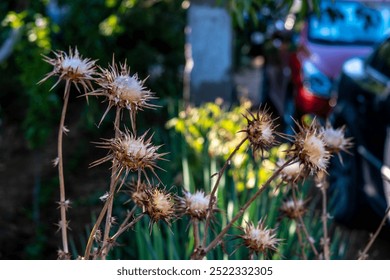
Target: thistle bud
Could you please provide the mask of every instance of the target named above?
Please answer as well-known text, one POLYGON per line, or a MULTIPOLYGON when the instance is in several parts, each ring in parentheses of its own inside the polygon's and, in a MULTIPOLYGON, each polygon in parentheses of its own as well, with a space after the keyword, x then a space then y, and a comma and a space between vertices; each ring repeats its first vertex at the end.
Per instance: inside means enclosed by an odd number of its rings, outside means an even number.
POLYGON ((303 165, 305 169, 306 173, 314 174, 319 171, 325 171, 329 163, 330 155, 326 148, 326 145, 322 133, 318 132, 316 125, 316 121, 314 119, 309 127, 304 127, 298 124, 299 132, 295 134, 294 139, 294 143, 293 148, 290 149, 289 152, 292 156, 298 159, 299 163, 303 165))
POLYGON ((330 123, 328 121, 326 125, 326 126, 321 128, 321 132, 326 146, 326 149, 332 154, 336 154, 338 155, 341 162, 342 162, 342 159, 340 153, 341 151, 348 152, 348 148, 349 149, 353 146, 352 142, 352 138, 346 138, 345 135, 345 126, 336 129, 332 127, 330 123))
POLYGON ((247 128, 241 132, 246 132, 251 147, 254 153, 259 150, 260 150, 263 155, 264 150, 268 150, 271 147, 276 144, 275 134, 277 134, 275 131, 275 126, 273 125, 273 121, 270 114, 268 114, 267 109, 263 111, 259 109, 255 115, 248 111, 249 116, 244 116, 247 120, 247 128))
POLYGON ((206 218, 208 209, 209 207, 210 199, 210 195, 205 195, 204 191, 197 191, 193 194, 186 192, 184 197, 185 209, 185 213, 189 215, 190 217, 202 220, 206 218))
POLYGON ((136 137, 127 130, 125 132, 121 132, 119 137, 106 140, 105 142, 99 143, 98 147, 110 150, 110 152, 107 156, 92 163, 91 166, 95 166, 108 161, 113 161, 119 174, 124 170, 126 171, 126 175, 131 171, 136 171, 140 170, 145 172, 146 168, 150 170, 154 173, 155 168, 162 169, 157 166, 156 161, 161 159, 166 154, 158 154, 157 151, 161 146, 154 146, 151 142, 151 136, 149 139, 145 139, 146 133, 140 137, 136 137))
POLYGON ((264 221, 260 220, 256 227, 252 222, 247 223, 246 227, 241 229, 243 232, 243 234, 238 236, 243 240, 243 244, 249 249, 251 253, 255 253, 257 254, 261 253, 265 255, 270 251, 276 251, 278 243, 282 240, 276 238, 275 229, 269 229, 264 225, 264 221))
POLYGON ((110 109, 115 106, 121 109, 129 110, 130 115, 133 125, 137 110, 142 110, 145 108, 153 109, 158 106, 149 103, 149 101, 156 98, 153 93, 146 89, 144 85, 145 80, 138 80, 138 74, 130 75, 130 68, 125 64, 127 63, 116 65, 114 59, 108 69, 100 68, 99 66, 100 72, 95 82, 101 87, 87 94, 87 96, 104 96, 108 102, 108 106, 101 120, 102 121, 110 109))
POLYGON ((175 217, 175 212, 174 196, 166 191, 155 188, 149 191, 149 201, 146 205, 146 213, 150 216, 152 223, 156 223, 161 220, 162 220, 169 224, 171 219, 175 217))
POLYGON ((83 88, 85 93, 92 88, 91 82, 94 78, 95 72, 95 60, 83 59, 76 48, 73 50, 69 47, 69 54, 62 51, 54 52, 53 51, 55 58, 50 58, 44 55, 44 61, 50 64, 55 68, 50 72, 40 81, 37 83, 43 83, 48 79, 53 76, 59 76, 58 80, 52 88, 53 88, 62 80, 66 80, 72 82, 76 87, 80 91, 77 84, 81 84, 83 88))
POLYGON ((306 212, 305 203, 306 202, 301 199, 299 199, 296 201, 295 201, 291 199, 284 201, 281 207, 280 206, 280 211, 281 211, 283 215, 291 219, 296 219, 303 216, 304 213, 306 212))

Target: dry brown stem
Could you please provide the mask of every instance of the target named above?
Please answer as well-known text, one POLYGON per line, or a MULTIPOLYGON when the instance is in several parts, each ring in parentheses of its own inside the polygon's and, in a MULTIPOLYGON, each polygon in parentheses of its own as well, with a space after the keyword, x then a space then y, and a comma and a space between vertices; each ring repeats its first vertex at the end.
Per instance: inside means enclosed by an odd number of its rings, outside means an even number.
POLYGON ((212 219, 212 214, 214 207, 214 203, 216 202, 216 198, 215 195, 219 185, 221 179, 226 169, 230 164, 232 158, 240 148, 246 141, 249 137, 245 137, 235 148, 233 152, 231 153, 223 166, 218 173, 218 176, 216 181, 210 194, 209 206, 208 207, 205 224, 204 233, 205 233, 203 237, 202 246, 205 247, 207 242, 207 234, 210 223, 211 217, 212 219))
POLYGON ((65 125, 64 126, 66 116, 68 101, 69 101, 70 87, 70 80, 66 80, 65 90, 64 95, 64 101, 61 116, 58 133, 58 147, 57 145, 58 153, 58 169, 59 177, 60 199, 60 203, 59 201, 61 218, 60 225, 62 238, 63 250, 64 254, 69 254, 68 243, 67 231, 68 227, 68 222, 66 216, 67 205, 65 193, 64 171, 63 164, 63 137, 65 125))
MULTIPOLYGON (((108 238, 109 238, 112 221, 112 213, 115 190, 116 182, 118 181, 114 178, 118 177, 117 174, 117 164, 115 164, 115 159, 113 159, 112 167, 112 171, 109 190, 109 197, 107 210, 105 226, 104 230, 103 245, 104 250, 102 250, 102 257, 104 260, 108 252, 106 250, 107 247, 106 244, 108 242, 108 238)), ((119 137, 119 132, 120 118, 121 108, 117 106, 116 113, 114 124, 115 138, 119 137)))

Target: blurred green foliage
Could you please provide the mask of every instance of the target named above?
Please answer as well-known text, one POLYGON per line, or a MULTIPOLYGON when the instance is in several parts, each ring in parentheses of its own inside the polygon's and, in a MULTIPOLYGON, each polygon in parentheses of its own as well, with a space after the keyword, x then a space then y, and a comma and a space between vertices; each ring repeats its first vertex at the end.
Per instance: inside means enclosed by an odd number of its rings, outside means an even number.
MULTIPOLYGON (((273 18, 274 20, 281 19, 282 15, 286 16, 289 12, 292 7, 297 1, 295 0, 216 0, 221 5, 226 5, 231 12, 234 22, 236 26, 242 29, 246 28, 248 24, 252 24, 257 27, 260 24, 267 24, 264 22, 259 21, 259 13, 261 9, 266 8, 270 9, 272 14, 270 18, 273 18), (248 23, 246 20, 246 17, 250 19, 248 23)), ((301 0, 299 11, 296 11, 298 19, 302 19, 309 13, 318 11, 318 7, 321 0, 301 0)))
MULTIPOLYGON (((191 169, 203 169, 206 165, 206 170, 203 171, 205 181, 207 186, 206 190, 210 189, 207 178, 213 174, 205 171, 211 166, 214 166, 214 173, 217 164, 225 161, 246 135, 240 131, 246 128, 247 122, 242 114, 247 114, 251 107, 251 101, 244 101, 239 105, 229 109, 217 103, 207 103, 199 107, 190 107, 179 113, 179 116, 170 120, 167 124, 167 128, 173 128, 183 136, 190 149, 189 157, 196 159, 188 161, 192 163, 191 169), (199 166, 195 165, 199 162, 199 166)), ((237 190, 242 191, 248 188, 252 188, 259 184, 264 183, 272 173, 275 168, 278 159, 284 159, 285 155, 283 151, 287 150, 288 144, 281 145, 272 149, 264 154, 265 159, 262 162, 260 169, 252 155, 248 153, 249 145, 246 141, 242 147, 236 154, 231 163, 230 172, 237 185, 237 190)), ((195 178, 184 177, 186 184, 191 187, 191 181, 197 183, 195 178)))
MULTIPOLYGON (((131 70, 138 73, 139 77, 143 79, 147 78, 146 86, 153 89, 161 99, 168 97, 177 99, 181 95, 182 83, 180 77, 181 70, 184 64, 184 39, 185 11, 181 7, 181 1, 91 0, 69 1, 15 1, 7 0, 0 4, 0 18, 1 24, 0 43, 7 39, 13 29, 21 29, 21 34, 10 57, 4 61, 0 61, 1 76, 0 81, 3 89, 0 93, 0 111, 6 120, 15 119, 23 125, 28 144, 33 149, 43 145, 48 135, 57 124, 62 96, 62 87, 49 92, 56 79, 39 86, 35 84, 52 70, 42 59, 42 55, 50 55, 50 50, 62 50, 67 51, 69 47, 77 46, 82 56, 98 60, 99 64, 105 68, 115 54, 116 61, 126 62, 131 66, 131 70)), ((91 114, 99 114, 94 116, 95 122, 87 121, 91 124, 95 124, 101 114, 93 109, 84 117, 91 121, 91 114)))

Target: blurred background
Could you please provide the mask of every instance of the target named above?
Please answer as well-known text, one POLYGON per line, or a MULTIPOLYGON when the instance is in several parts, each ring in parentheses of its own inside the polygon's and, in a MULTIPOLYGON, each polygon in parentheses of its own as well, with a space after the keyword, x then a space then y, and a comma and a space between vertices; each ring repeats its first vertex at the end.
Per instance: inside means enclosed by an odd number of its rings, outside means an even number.
MULTIPOLYGON (((251 0, 192 0, 68 0, 2 0, 0 7, 0 259, 56 259, 61 234, 56 232, 59 215, 56 202, 58 198, 58 170, 52 166, 52 160, 56 158, 57 130, 62 104, 63 84, 50 91, 55 79, 36 85, 53 68, 42 60, 42 55, 52 56, 51 50, 67 50, 76 46, 84 58, 97 59, 100 66, 106 67, 114 55, 116 61, 127 61, 132 74, 136 73, 159 98, 155 103, 162 108, 139 113, 138 124, 142 131, 154 131, 154 144, 164 144, 162 151, 170 153, 160 176, 164 183, 189 189, 210 188, 209 177, 222 163, 234 145, 234 134, 246 123, 238 120, 245 110, 267 104, 279 119, 281 132, 291 133, 294 126, 291 116, 297 119, 314 116, 338 125, 347 124, 347 135, 355 138, 355 147, 350 158, 344 156, 344 166, 334 161, 330 168, 330 194, 333 198, 331 206, 334 259, 354 259, 382 218, 388 203, 388 145, 390 50, 387 34, 390 23, 390 5, 389 1, 251 0), (180 113, 190 105, 198 106, 186 115, 180 113)), ((107 105, 91 97, 88 104, 74 91, 71 97, 66 125, 70 130, 64 141, 66 194, 73 203, 69 212, 72 255, 76 257, 81 254, 90 230, 102 205, 98 198, 108 189, 110 172, 108 165, 89 169, 89 163, 105 155, 90 142, 112 137, 113 115, 109 114, 98 129, 97 125, 107 105)), ((189 254, 180 244, 187 244, 189 232, 184 233, 179 230, 181 224, 172 227, 175 237, 170 236, 165 226, 148 236, 140 230, 148 225, 141 224, 124 242, 113 258, 145 259, 188 258, 189 254), (149 253, 135 246, 142 242, 149 253)), ((243 156, 243 160, 236 163, 237 172, 228 172, 225 179, 226 196, 221 207, 246 199, 243 190, 255 188, 270 173, 264 170, 276 161, 259 166, 243 156)), ((390 258, 388 227, 385 227, 369 257, 374 258, 390 258)), ((277 212, 283 198, 279 195, 275 202, 261 201, 276 213, 270 217, 270 225, 280 223, 277 212)), ((293 259, 296 244, 292 241, 285 243, 283 257, 293 259)), ((319 219, 314 198, 308 215, 310 220, 319 219)), ((294 231, 290 224, 282 224, 286 240, 294 231)), ((119 198, 117 213, 119 219, 123 204, 129 197, 119 198)), ((252 209, 259 218, 268 211, 263 206, 261 210, 252 209)), ((269 158, 276 159, 281 150, 275 149, 269 158)), ((225 258, 224 252, 218 252, 213 258, 225 258)), ((244 252, 236 258, 245 258, 244 252)), ((313 234, 320 234, 318 227, 313 234)))

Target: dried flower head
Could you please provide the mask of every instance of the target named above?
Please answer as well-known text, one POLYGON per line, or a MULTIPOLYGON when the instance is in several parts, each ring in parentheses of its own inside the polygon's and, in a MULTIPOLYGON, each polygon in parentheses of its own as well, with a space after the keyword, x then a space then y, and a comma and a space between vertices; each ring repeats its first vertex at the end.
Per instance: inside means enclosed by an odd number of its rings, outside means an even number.
MULTIPOLYGON (((300 162, 296 161, 297 162, 291 162, 293 163, 287 165, 280 171, 280 175, 283 181, 286 182, 294 183, 298 181, 302 178, 303 178, 303 166, 300 162)), ((277 163, 279 167, 283 166, 285 163, 285 161, 280 159, 277 163)))
POLYGON ((322 133, 326 148, 331 154, 338 154, 341 162, 342 162, 341 156, 340 153, 341 151, 348 152, 348 151, 352 146, 352 138, 345 138, 345 126, 336 129, 332 127, 332 125, 328 122, 327 122, 325 127, 321 127, 321 131, 320 132, 322 133))
POLYGON ((247 223, 246 227, 241 229, 243 232, 243 234, 238 236, 243 240, 243 244, 249 249, 251 253, 255 253, 259 254, 261 253, 265 255, 270 251, 276 251, 278 244, 281 240, 276 237, 275 229, 269 229, 264 225, 264 221, 260 220, 256 226, 251 222, 247 223))
POLYGON ((154 188, 146 190, 148 194, 149 200, 145 204, 145 211, 151 219, 151 223, 156 223, 161 220, 169 224, 171 219, 176 218, 175 201, 175 195, 171 194, 164 190, 154 187, 154 188))
POLYGON ((107 156, 92 163, 91 166, 95 166, 108 161, 113 161, 119 176, 125 170, 125 178, 130 171, 143 171, 146 177, 145 170, 149 170, 158 178, 154 170, 155 168, 162 169, 156 165, 156 160, 162 160, 162 157, 167 153, 161 154, 157 153, 157 150, 162 146, 154 146, 151 142, 152 137, 145 139, 147 132, 145 132, 141 137, 137 137, 132 134, 126 129, 125 132, 120 132, 120 136, 116 138, 106 140, 98 145, 99 148, 109 149, 110 151, 107 156))
POLYGON ((184 194, 184 213, 188 214, 190 217, 195 218, 201 220, 205 219, 207 215, 207 211, 209 206, 210 200, 210 195, 206 195, 203 191, 197 191, 193 194, 186 192, 184 194))
POLYGON ((79 53, 76 46, 73 52, 71 47, 68 54, 63 51, 59 51, 55 52, 53 51, 55 58, 51 58, 44 56, 44 61, 52 65, 55 68, 50 72, 40 81, 37 83, 42 83, 48 79, 53 76, 59 76, 58 80, 51 89, 52 89, 62 80, 73 83, 76 87, 79 92, 78 84, 82 85, 85 93, 92 89, 91 79, 92 81, 94 79, 95 71, 96 65, 95 67, 96 60, 84 59, 82 57, 79 53))
POLYGON ((289 199, 285 201, 284 201, 281 207, 280 206, 280 211, 281 211, 283 215, 291 219, 296 219, 302 216, 306 211, 305 204, 307 203, 301 199, 299 199, 296 201, 292 200, 294 199, 289 199))
POLYGON ((141 208, 143 212, 147 214, 151 219, 151 224, 156 223, 161 220, 162 220, 169 224, 171 219, 176 218, 176 206, 179 200, 175 194, 169 192, 164 189, 159 188, 159 185, 151 185, 148 183, 135 181, 127 185, 129 190, 127 193, 130 195, 131 199, 137 206, 141 208))
POLYGON ((326 150, 326 145, 323 139, 323 135, 318 131, 317 127, 316 120, 313 120, 310 126, 302 126, 298 124, 299 132, 295 134, 294 139, 294 145, 289 151, 292 156, 297 158, 302 165, 304 166, 306 173, 314 174, 318 171, 326 171, 329 161, 330 157, 330 153, 326 150))
POLYGON ((69 253, 64 252, 64 251, 59 249, 58 251, 57 249, 57 259, 60 260, 70 260, 71 258, 71 254, 69 253))
POLYGON ((135 117, 138 110, 142 110, 145 108, 153 109, 158 106, 149 103, 149 101, 156 98, 153 93, 146 89, 144 85, 145 80, 139 80, 137 74, 130 75, 130 69, 126 63, 117 65, 113 59, 112 64, 106 69, 99 67, 100 71, 98 78, 96 79, 96 83, 101 87, 87 94, 87 96, 104 96, 108 101, 108 106, 102 118, 101 122, 112 107, 116 106, 120 108, 129 110, 131 120, 133 129, 135 127, 135 117))
POLYGON ((126 201, 125 203, 132 201, 145 212, 145 210, 146 206, 150 199, 148 190, 152 189, 154 187, 153 186, 143 181, 137 181, 134 180, 129 183, 126 183, 127 190, 124 192, 126 193, 130 196, 130 200, 126 201))
POLYGON ((273 120, 267 109, 263 110, 259 109, 255 115, 248 110, 249 116, 244 116, 247 121, 247 128, 240 132, 245 132, 252 148, 253 153, 260 150, 263 155, 264 150, 268 150, 271 147, 277 143, 275 137, 276 133, 274 123, 273 125, 273 120))
POLYGON ((138 206, 144 209, 149 200, 149 195, 147 191, 150 187, 146 183, 142 182, 138 184, 136 183, 131 184, 131 191, 130 189, 131 200, 138 206))

